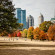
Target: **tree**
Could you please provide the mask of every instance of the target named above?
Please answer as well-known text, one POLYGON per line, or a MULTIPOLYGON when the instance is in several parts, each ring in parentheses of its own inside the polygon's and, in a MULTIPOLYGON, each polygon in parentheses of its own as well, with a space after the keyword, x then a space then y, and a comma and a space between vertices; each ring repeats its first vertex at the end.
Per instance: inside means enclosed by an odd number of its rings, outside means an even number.
POLYGON ((51 40, 55 40, 55 24, 53 25, 51 25, 48 30, 48 39, 51 40))
POLYGON ((40 34, 39 39, 42 40, 46 40, 48 38, 46 33, 45 32, 41 30, 39 34, 40 34))
POLYGON ((37 28, 33 30, 33 33, 34 37, 32 38, 36 39, 39 39, 40 33, 39 35, 40 31, 40 30, 37 26, 37 28))
POLYGON ((12 6, 12 2, 9 0, 0 0, 0 32, 3 32, 5 29, 7 33, 8 31, 9 33, 13 31, 13 30, 18 28, 19 24, 18 25, 17 20, 14 16, 15 14, 14 13, 15 9, 13 4, 12 6))
POLYGON ((44 22, 41 24, 40 24, 39 28, 44 31, 47 32, 47 30, 48 30, 50 25, 52 25, 54 24, 50 21, 46 21, 44 22))
POLYGON ((29 30, 25 29, 24 28, 22 35, 23 37, 27 38, 27 31, 29 30))
POLYGON ((33 39, 33 30, 35 29, 31 26, 28 30, 28 32, 27 37, 33 39))

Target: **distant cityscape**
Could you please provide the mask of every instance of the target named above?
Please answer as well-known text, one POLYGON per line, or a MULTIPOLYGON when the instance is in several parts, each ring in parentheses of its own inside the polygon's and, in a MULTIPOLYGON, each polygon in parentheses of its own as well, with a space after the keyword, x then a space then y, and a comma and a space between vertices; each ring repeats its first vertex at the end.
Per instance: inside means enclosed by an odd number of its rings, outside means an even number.
MULTIPOLYGON (((34 17, 31 15, 29 15, 26 19, 26 10, 22 10, 21 8, 16 8, 15 13, 16 14, 15 17, 19 20, 16 22, 24 24, 23 25, 23 29, 26 28, 28 29, 31 25, 32 26, 34 27, 34 17)), ((43 21, 44 23, 44 18, 43 14, 40 13, 40 16, 38 18, 38 25, 40 25, 43 21)))

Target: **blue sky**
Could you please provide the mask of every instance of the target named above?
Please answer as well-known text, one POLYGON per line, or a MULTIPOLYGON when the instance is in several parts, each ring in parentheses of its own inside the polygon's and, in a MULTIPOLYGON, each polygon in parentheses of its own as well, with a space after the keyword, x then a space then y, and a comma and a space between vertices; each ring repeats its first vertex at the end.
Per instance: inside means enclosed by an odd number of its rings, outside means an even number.
POLYGON ((15 4, 15 8, 19 8, 26 9, 26 17, 29 17, 27 16, 32 15, 34 18, 35 26, 38 26, 38 18, 41 12, 43 14, 44 18, 45 21, 49 21, 50 19, 54 17, 55 4, 55 0, 13 0, 13 4, 15 4))

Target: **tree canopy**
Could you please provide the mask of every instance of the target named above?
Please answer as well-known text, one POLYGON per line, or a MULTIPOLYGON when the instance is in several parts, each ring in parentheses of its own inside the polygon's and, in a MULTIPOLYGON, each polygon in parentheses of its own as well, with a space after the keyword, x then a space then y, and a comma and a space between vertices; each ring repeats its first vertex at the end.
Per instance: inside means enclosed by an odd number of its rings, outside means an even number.
POLYGON ((29 26, 27 37, 32 39, 33 37, 33 32, 34 28, 31 26, 30 28, 29 26))
POLYGON ((12 32, 13 30, 18 28, 19 24, 17 23, 17 19, 13 16, 15 16, 14 12, 15 10, 14 6, 10 0, 0 0, 0 32, 3 32, 5 30, 8 32, 12 32))
POLYGON ((51 21, 47 21, 43 22, 42 24, 40 24, 39 28, 44 31, 45 31, 46 33, 49 28, 49 26, 53 24, 51 21))
POLYGON ((55 24, 53 25, 51 25, 48 30, 48 39, 51 40, 55 39, 55 24))

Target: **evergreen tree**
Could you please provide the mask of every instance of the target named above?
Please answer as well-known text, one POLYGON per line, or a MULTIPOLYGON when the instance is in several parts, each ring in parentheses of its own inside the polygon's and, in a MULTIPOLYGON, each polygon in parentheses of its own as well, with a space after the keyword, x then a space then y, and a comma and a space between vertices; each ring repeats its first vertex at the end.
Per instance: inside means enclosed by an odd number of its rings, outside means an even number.
POLYGON ((17 23, 17 19, 13 16, 15 16, 14 11, 15 13, 15 9, 14 6, 10 0, 0 0, 0 33, 4 31, 5 30, 8 32, 14 31, 13 30, 18 28, 19 24, 17 23))

